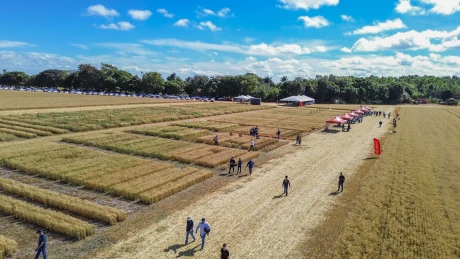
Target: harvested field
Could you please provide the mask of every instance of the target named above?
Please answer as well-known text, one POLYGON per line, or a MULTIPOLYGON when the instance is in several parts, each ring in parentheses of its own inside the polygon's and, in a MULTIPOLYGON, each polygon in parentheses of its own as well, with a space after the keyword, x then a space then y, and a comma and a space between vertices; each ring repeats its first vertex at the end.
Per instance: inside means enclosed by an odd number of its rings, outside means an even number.
POLYGON ((80 240, 86 238, 86 237, 95 233, 95 228, 82 220, 48 209, 41 208, 25 202, 0 194, 0 212, 10 215, 43 228, 48 229, 67 236, 80 240))
POLYGON ((84 111, 76 112, 48 113, 44 113, 1 116, 0 119, 4 121, 9 121, 32 124, 41 126, 52 127, 68 130, 74 132, 78 132, 136 125, 178 120, 217 115, 244 112, 272 108, 267 106, 254 106, 235 104, 228 104, 206 103, 205 104, 187 105, 144 107, 120 109, 84 111))
POLYGON ((3 258, 5 257, 3 256, 12 256, 16 250, 17 248, 17 243, 13 240, 9 239, 6 237, 2 235, 0 235, 0 259, 3 258))
POLYGON ((353 205, 348 207, 350 214, 346 219, 334 219, 342 220, 345 227, 337 241, 334 257, 339 258, 460 258, 460 195, 460 183, 457 176, 460 171, 460 121, 456 115, 437 107, 402 107, 400 111, 401 116, 395 134, 389 136, 383 148, 383 154, 369 171, 361 186, 361 190, 353 205))
POLYGON ((0 190, 13 195, 35 202, 57 209, 64 210, 88 218, 101 221, 111 225, 113 225, 118 221, 124 221, 126 216, 125 212, 120 210, 109 207, 99 205, 89 201, 84 200, 67 195, 60 194, 55 192, 22 183, 8 179, 0 178, 0 190))
POLYGON ((2 100, 0 104, 0 110, 14 110, 54 108, 69 107, 84 107, 91 106, 114 105, 139 104, 168 103, 175 102, 173 103, 182 102, 178 100, 143 98, 116 97, 110 96, 97 96, 87 95, 65 94, 60 94, 37 92, 9 91, 1 90, 2 100))
MULTIPOLYGON (((149 176, 153 182, 165 181, 163 179, 170 179, 170 172, 173 171, 178 173, 189 172, 190 168, 180 169, 174 169, 172 164, 151 161, 124 155, 116 155, 74 146, 63 144, 59 144, 48 142, 40 142, 32 144, 20 142, 11 144, 6 148, 0 150, 0 158, 3 164, 11 169, 18 169, 27 174, 35 175, 76 185, 82 185, 95 190, 103 191, 123 196, 129 199, 137 199, 141 193, 139 190, 147 191, 152 188, 141 187, 146 183, 137 180, 137 178, 149 176), (126 190, 122 192, 112 186, 117 186, 122 183, 127 186, 126 190)), ((192 171, 196 183, 212 176, 212 172, 207 171, 205 179, 201 171, 192 171)), ((181 188, 177 188, 170 191, 171 195, 176 192, 181 188)), ((187 182, 182 185, 189 187, 188 178, 187 182)), ((170 181, 178 181, 179 178, 174 178, 170 181)), ((117 214, 117 219, 123 216, 117 214)))
POLYGON ((88 146, 93 146, 121 153, 132 154, 147 157, 152 157, 164 160, 175 160, 185 163, 198 165, 213 168, 228 163, 230 157, 240 157, 244 160, 248 160, 259 156, 259 152, 252 152, 248 153, 246 150, 234 149, 223 147, 206 145, 185 141, 175 140, 124 133, 113 132, 109 133, 98 133, 67 137, 63 139, 63 141, 76 144, 82 144, 88 146))

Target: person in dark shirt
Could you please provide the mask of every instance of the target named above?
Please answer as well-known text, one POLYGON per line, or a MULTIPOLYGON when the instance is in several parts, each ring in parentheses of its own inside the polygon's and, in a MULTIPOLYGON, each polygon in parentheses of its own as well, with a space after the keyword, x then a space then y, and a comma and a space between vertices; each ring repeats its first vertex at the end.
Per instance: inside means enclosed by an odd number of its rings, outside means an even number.
POLYGON ((288 176, 285 176, 285 180, 284 178, 282 185, 284 190, 284 193, 287 197, 288 195, 288 190, 290 187, 290 181, 288 180, 288 176))
POLYGON ((379 121, 379 127, 383 126, 382 125, 382 121, 379 121))
POLYGON ((237 175, 242 172, 242 162, 241 158, 239 158, 237 166, 237 175))
POLYGON ((348 123, 347 132, 349 132, 351 128, 351 127, 350 123, 349 125, 348 123))
POLYGON ((214 138, 214 142, 217 147, 218 145, 218 138, 217 134, 214 138))
POLYGON ((276 132, 278 139, 280 139, 280 135, 281 133, 279 128, 277 132, 277 134, 276 132))
POLYGON ((234 171, 234 168, 236 163, 234 158, 232 156, 229 162, 229 171, 228 173, 229 175, 231 170, 233 174, 234 171))
POLYGON ((189 235, 191 235, 193 239, 193 241, 196 241, 196 238, 193 233, 194 223, 194 221, 189 217, 187 218, 186 229, 186 236, 185 245, 189 244, 188 243, 188 239, 189 235))
POLYGON ((46 236, 43 230, 37 230, 37 235, 39 236, 38 245, 37 249, 34 250, 38 253, 36 253, 35 259, 38 259, 41 253, 43 254, 43 258, 46 259, 47 259, 46 246, 46 236))
POLYGON ((221 253, 221 259, 228 259, 230 258, 230 254, 228 249, 227 248, 226 244, 223 244, 223 245, 220 251, 221 253))
POLYGON ((340 189, 343 193, 343 186, 345 179, 345 175, 344 177, 341 171, 340 173, 338 187, 337 193, 338 192, 339 192, 340 189))
POLYGON ((251 160, 253 159, 250 159, 247 164, 247 167, 249 168, 249 172, 251 176, 252 174, 252 170, 255 163, 251 160))

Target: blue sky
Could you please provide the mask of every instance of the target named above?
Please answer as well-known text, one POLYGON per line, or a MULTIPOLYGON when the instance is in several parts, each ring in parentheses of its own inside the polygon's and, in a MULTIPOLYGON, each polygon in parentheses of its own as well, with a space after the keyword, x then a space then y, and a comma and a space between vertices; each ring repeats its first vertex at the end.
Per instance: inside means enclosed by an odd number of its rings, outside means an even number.
POLYGON ((165 75, 176 72, 183 77, 196 74, 219 75, 253 72, 263 76, 272 76, 275 80, 284 75, 293 78, 297 76, 313 77, 318 74, 396 76, 408 74, 431 75, 460 75, 460 0, 255 0, 211 1, 207 0, 183 1, 166 0, 144 1, 139 0, 125 1, 59 1, 55 0, 39 1, 14 0, 1 3, 4 11, 0 20, 0 66, 10 71, 21 70, 33 74, 45 69, 75 69, 81 63, 89 63, 97 66, 101 63, 109 63, 136 74, 149 71, 158 71, 165 75))

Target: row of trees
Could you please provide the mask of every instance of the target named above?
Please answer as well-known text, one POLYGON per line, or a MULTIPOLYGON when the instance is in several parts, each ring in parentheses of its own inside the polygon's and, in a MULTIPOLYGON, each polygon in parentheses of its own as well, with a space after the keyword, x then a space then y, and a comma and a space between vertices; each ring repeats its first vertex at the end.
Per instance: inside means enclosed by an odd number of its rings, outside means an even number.
POLYGON ((316 78, 305 78, 297 77, 291 80, 284 76, 277 84, 269 77, 261 77, 252 73, 241 75, 213 76, 197 75, 183 79, 173 73, 165 79, 157 72, 142 73, 141 77, 132 74, 109 64, 101 64, 100 69, 88 64, 81 64, 76 71, 52 70, 45 70, 36 75, 30 76, 23 72, 5 72, 0 77, 0 84, 14 86, 29 86, 73 89, 112 92, 130 92, 149 94, 186 94, 195 96, 234 97, 242 94, 260 97, 267 101, 275 101, 288 96, 304 94, 315 98, 318 103, 328 103, 340 100, 349 103, 401 103, 408 102, 412 99, 426 98, 443 100, 454 97, 460 97, 460 78, 456 76, 448 77, 423 76, 379 77, 372 76, 368 77, 340 76, 316 76, 316 78))

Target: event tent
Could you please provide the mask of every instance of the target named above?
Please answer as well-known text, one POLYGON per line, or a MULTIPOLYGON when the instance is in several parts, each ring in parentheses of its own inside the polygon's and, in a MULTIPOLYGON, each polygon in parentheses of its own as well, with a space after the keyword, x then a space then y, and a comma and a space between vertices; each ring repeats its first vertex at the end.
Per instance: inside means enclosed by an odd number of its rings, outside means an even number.
POLYGON ((253 98, 254 98, 254 97, 247 95, 241 95, 234 98, 234 99, 238 101, 240 100, 249 101, 253 98))
POLYGON ((326 121, 326 123, 342 124, 347 122, 347 121, 343 119, 338 116, 336 116, 326 121))
POLYGON ((314 103, 315 101, 316 100, 307 96, 303 95, 304 96, 292 96, 279 100, 282 102, 286 102, 303 103, 314 103))
POLYGON ((354 118, 346 113, 343 115, 339 117, 341 118, 348 121, 348 120, 352 120, 354 118))
POLYGON ((364 114, 364 112, 360 110, 355 110, 354 113, 357 114, 364 114))
POLYGON ((359 115, 353 112, 352 113, 348 113, 348 115, 354 117, 358 117, 359 115))

